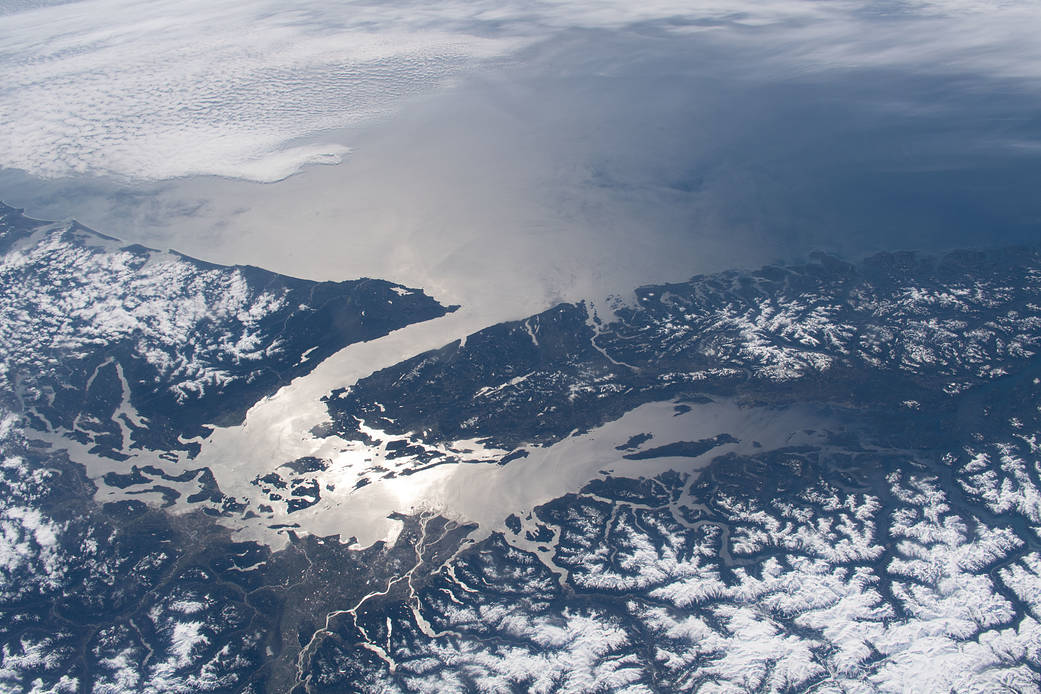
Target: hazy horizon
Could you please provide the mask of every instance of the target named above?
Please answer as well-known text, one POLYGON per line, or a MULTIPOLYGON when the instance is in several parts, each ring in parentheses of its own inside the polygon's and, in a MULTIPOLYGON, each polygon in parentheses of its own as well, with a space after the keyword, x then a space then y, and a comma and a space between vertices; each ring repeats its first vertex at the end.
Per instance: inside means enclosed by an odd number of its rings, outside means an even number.
POLYGON ((332 7, 282 15, 218 4, 210 11, 233 27, 263 17, 248 37, 232 39, 198 16, 172 15, 173 5, 127 6, 124 24, 70 14, 69 7, 116 8, 115 0, 95 1, 0 15, 0 24, 26 30, 20 42, 0 40, 0 64, 10 77, 19 68, 18 50, 39 54, 0 95, 0 111, 14 125, 0 154, 0 198, 40 218, 75 218, 107 234, 221 263, 256 265, 295 276, 328 281, 370 275, 422 287, 445 301, 474 307, 489 319, 517 317, 557 302, 628 291, 639 284, 684 279, 693 274, 802 258, 815 249, 855 258, 880 250, 949 248, 1037 242, 1041 221, 1041 122, 1037 121, 1041 50, 1025 39, 1028 26, 1041 27, 1041 11, 1025 6, 958 3, 828 4, 809 2, 721 3, 696 10, 664 2, 638 11, 621 4, 447 5, 417 13, 364 3, 349 21, 332 7), (56 87, 74 101, 101 88, 104 103, 83 102, 83 114, 112 119, 35 118, 31 94, 56 87), (255 101, 269 77, 299 64, 303 72, 270 88, 291 89, 302 119, 255 101), (139 41, 162 39, 143 73, 118 64, 139 41), (179 69, 221 75, 229 102, 214 101, 222 82, 180 90, 179 69), (223 157, 197 129, 214 117, 224 126, 216 141, 241 144, 239 159, 223 157), (167 132, 181 133, 175 156, 148 152, 167 132), (45 153, 48 141, 67 154, 35 165, 24 147, 45 153), (198 63, 210 44, 227 54, 228 65, 198 63), (167 90, 141 89, 147 75, 172 79, 167 90), (62 34, 77 21, 97 24, 94 34, 62 34), (246 60, 264 42, 289 48, 246 60), (31 44, 34 31, 55 44, 31 44), (122 153, 143 144, 132 159, 122 153))

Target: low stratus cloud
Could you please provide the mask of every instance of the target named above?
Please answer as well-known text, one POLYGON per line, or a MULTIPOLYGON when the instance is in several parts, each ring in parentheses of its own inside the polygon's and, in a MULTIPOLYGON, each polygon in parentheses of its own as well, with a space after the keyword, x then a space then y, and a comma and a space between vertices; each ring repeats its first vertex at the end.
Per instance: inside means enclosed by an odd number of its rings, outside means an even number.
POLYGON ((162 179, 195 174, 212 174, 270 182, 285 177, 305 164, 337 162, 347 151, 343 145, 302 141, 306 137, 383 113, 403 99, 442 83, 472 62, 502 55, 516 46, 514 38, 494 39, 422 25, 414 20, 397 22, 393 14, 373 7, 298 3, 290 9, 273 2, 93 0, 22 12, 0 18, 0 121, 6 124, 0 137, 0 164, 49 178, 86 172, 144 179, 162 179))
POLYGON ((1041 9, 1032 3, 949 0, 892 4, 798 0, 713 0, 698 4, 669 0, 641 3, 613 0, 575 3, 477 0, 434 4, 303 1, 289 6, 269 0, 248 3, 225 0, 93 0, 56 4, 12 0, 0 11, 0 166, 51 178, 86 173, 142 180, 161 180, 203 173, 265 182, 284 178, 310 163, 336 163, 349 151, 331 131, 399 110, 411 98, 452 83, 461 73, 490 61, 511 59, 524 47, 571 29, 614 30, 642 25, 675 33, 697 33, 734 42, 739 49, 768 51, 770 69, 792 64, 799 70, 889 66, 975 71, 1002 78, 1041 77, 1041 9))

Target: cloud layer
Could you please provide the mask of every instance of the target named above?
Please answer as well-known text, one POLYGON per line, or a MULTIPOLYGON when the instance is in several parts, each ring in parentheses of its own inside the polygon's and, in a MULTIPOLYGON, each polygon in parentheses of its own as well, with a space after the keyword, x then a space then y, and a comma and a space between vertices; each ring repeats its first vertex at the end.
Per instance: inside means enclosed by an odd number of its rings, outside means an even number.
POLYGON ((398 3, 295 3, 291 9, 270 0, 254 3, 190 0, 95 0, 55 4, 11 1, 0 7, 0 166, 50 178, 87 173, 147 181, 205 174, 270 182, 294 173, 307 163, 335 163, 349 151, 328 132, 399 109, 405 100, 430 91, 484 61, 515 55, 518 49, 568 29, 643 27, 726 36, 739 49, 771 50, 771 66, 794 60, 801 70, 838 67, 932 65, 985 71, 1004 77, 1041 76, 1041 50, 1034 39, 1041 11, 1028 5, 962 0, 873 5, 869 13, 860 2, 819 3, 802 0, 716 0, 696 6, 669 0, 637 4, 625 2, 446 2, 432 7, 398 3))
POLYGON ((705 35, 733 42, 736 50, 764 52, 763 69, 821 69, 888 66, 979 71, 1003 78, 1041 77, 1041 48, 1034 39, 1041 24, 1041 10, 1024 3, 953 0, 894 3, 716 0, 697 4, 667 0, 637 4, 625 2, 447 2, 424 7, 407 3, 295 3, 291 9, 270 0, 252 3, 191 0, 94 0, 57 4, 11 0, 0 7, 0 166, 50 178, 86 173, 153 181, 204 173, 266 182, 286 177, 309 163, 336 163, 349 151, 330 131, 395 111, 408 99, 450 83, 464 71, 491 60, 517 56, 520 48, 573 29, 617 30, 625 27, 705 35))
POLYGON ((0 45, 0 118, 7 126, 0 138, 2 165, 49 177, 90 172, 142 179, 163 179, 200 173, 267 181, 285 177, 307 163, 335 163, 347 150, 341 145, 304 141, 309 136, 383 113, 399 101, 445 81, 471 62, 504 54, 515 42, 415 26, 401 26, 367 8, 299 6, 289 12, 277 4, 188 1, 148 3, 119 0, 97 0, 18 13, 3 18, 0 45))

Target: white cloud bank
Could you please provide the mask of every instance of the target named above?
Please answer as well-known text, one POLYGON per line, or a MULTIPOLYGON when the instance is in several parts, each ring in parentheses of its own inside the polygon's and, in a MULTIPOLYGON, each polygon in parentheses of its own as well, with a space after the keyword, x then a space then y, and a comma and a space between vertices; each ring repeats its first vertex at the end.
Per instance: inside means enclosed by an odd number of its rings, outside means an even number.
POLYGON ((1041 10, 1034 4, 956 0, 904 3, 887 19, 878 19, 878 7, 855 2, 713 0, 697 3, 664 0, 642 3, 612 0, 579 3, 481 0, 420 5, 378 2, 243 2, 228 0, 93 0, 42 6, 19 0, 0 1, 0 166, 50 178, 86 173, 151 181, 206 173, 265 182, 284 178, 310 163, 337 163, 349 150, 328 132, 399 109, 405 99, 444 85, 472 66, 514 55, 523 46, 570 28, 615 29, 643 22, 666 22, 676 31, 706 31, 710 25, 740 27, 731 38, 747 47, 766 45, 806 66, 915 65, 931 62, 1007 77, 1041 76, 1041 47, 1034 38, 1041 27, 1041 10))
POLYGON ((391 12, 373 7, 300 3, 289 9, 276 2, 90 0, 83 2, 20 12, 0 18, 0 122, 6 124, 0 137, 0 164, 49 178, 90 172, 142 179, 163 179, 196 174, 212 174, 262 181, 278 180, 307 164, 337 162, 348 150, 340 144, 301 142, 303 138, 385 112, 398 101, 444 81, 472 62, 500 55, 516 46, 512 39, 499 40, 396 21, 391 12))

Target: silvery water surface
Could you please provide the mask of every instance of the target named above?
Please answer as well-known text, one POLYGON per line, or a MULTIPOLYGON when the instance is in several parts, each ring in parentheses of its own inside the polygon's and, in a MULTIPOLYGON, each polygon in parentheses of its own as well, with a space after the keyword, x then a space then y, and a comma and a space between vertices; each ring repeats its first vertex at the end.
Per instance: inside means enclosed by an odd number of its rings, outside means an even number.
POLYGON ((0 3, 0 197, 47 226, 4 212, 4 358, 3 683, 13 691, 772 691, 1038 690, 1041 618, 1035 367, 1039 157, 1040 9, 1018 2, 410 3, 0 3), (932 260, 953 248, 1022 249, 932 260), (321 286, 364 277, 388 282, 321 286))

